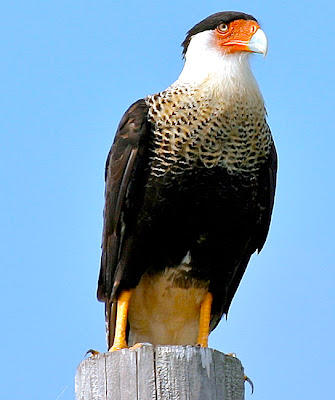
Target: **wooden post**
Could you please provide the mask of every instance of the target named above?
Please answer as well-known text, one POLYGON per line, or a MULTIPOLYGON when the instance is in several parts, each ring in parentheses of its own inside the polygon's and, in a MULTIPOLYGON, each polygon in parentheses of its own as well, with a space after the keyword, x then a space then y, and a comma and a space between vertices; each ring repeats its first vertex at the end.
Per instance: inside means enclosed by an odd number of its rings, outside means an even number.
POLYGON ((244 400, 244 373, 243 368, 239 360, 233 356, 229 356, 212 349, 189 346, 153 346, 149 344, 145 344, 136 350, 126 349, 110 353, 98 354, 82 361, 78 367, 75 382, 76 400, 228 400, 244 400))

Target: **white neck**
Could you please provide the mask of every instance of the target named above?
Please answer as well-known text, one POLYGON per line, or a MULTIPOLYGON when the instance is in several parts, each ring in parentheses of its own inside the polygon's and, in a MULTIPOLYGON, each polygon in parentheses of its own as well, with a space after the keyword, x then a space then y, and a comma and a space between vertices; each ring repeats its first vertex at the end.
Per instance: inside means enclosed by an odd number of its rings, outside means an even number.
POLYGON ((214 46, 213 31, 204 31, 194 36, 190 42, 185 57, 185 62, 184 67, 178 79, 173 85, 189 85, 197 87, 201 86, 205 90, 219 92, 225 95, 233 95, 239 93, 240 95, 246 92, 252 93, 258 97, 261 96, 257 83, 252 73, 250 66, 248 57, 250 53, 245 52, 241 52, 230 54, 225 54, 214 46))

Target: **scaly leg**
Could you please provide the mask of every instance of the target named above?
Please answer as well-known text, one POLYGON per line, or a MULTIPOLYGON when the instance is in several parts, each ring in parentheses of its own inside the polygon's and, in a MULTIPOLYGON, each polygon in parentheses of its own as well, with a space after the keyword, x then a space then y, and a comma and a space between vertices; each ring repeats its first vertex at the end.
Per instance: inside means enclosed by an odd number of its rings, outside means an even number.
POLYGON ((210 325, 211 313, 211 309, 213 298, 212 294, 208 292, 207 292, 201 305, 200 312, 199 328, 198 341, 198 345, 200 345, 200 347, 208 347, 209 325, 210 325))
POLYGON ((117 301, 117 312, 116 319, 115 334, 114 338, 113 345, 109 350, 111 352, 125 348, 129 348, 126 341, 126 333, 128 313, 130 299, 132 294, 132 290, 126 290, 122 291, 117 301))

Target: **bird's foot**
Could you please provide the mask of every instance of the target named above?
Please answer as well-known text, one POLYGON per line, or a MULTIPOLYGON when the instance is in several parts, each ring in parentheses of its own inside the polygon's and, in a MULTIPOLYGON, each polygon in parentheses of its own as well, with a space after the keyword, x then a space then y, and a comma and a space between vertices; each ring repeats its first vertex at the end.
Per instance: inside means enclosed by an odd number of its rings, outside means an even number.
POLYGON ((114 342, 112 347, 109 350, 109 352, 112 352, 128 348, 128 346, 126 342, 124 341, 120 341, 118 342, 114 342))
POLYGON ((116 344, 112 344, 114 345, 110 348, 109 352, 112 352, 123 349, 136 350, 141 348, 148 343, 137 343, 134 345, 130 347, 125 343, 118 343, 116 344))
POLYGON ((254 385, 251 379, 246 375, 244 375, 244 381, 248 382, 250 384, 251 388, 251 394, 255 393, 254 392, 254 385))
MULTIPOLYGON (((251 387, 251 394, 255 393, 254 392, 254 385, 251 379, 246 375, 244 375, 244 381, 249 383, 251 387)), ((236 354, 234 353, 228 353, 225 355, 236 358, 236 354)))
POLYGON ((85 354, 85 358, 89 353, 90 355, 91 356, 95 356, 99 354, 100 354, 100 352, 93 349, 89 349, 85 354))
POLYGON ((143 347, 144 343, 136 343, 136 344, 130 347, 129 349, 131 350, 135 350, 139 349, 143 347))

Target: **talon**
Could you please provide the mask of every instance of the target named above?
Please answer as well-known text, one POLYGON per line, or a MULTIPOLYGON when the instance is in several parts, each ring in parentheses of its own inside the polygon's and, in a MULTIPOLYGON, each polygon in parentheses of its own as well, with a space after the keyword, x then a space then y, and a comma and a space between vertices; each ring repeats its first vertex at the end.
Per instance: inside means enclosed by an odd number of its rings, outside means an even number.
POLYGON ((248 382, 250 384, 252 391, 251 389, 251 394, 255 393, 254 392, 254 385, 252 381, 248 376, 244 375, 244 381, 248 382))
POLYGON ((85 358, 88 354, 91 354, 91 356, 95 356, 99 354, 100 354, 100 352, 93 349, 89 349, 85 354, 85 358))

